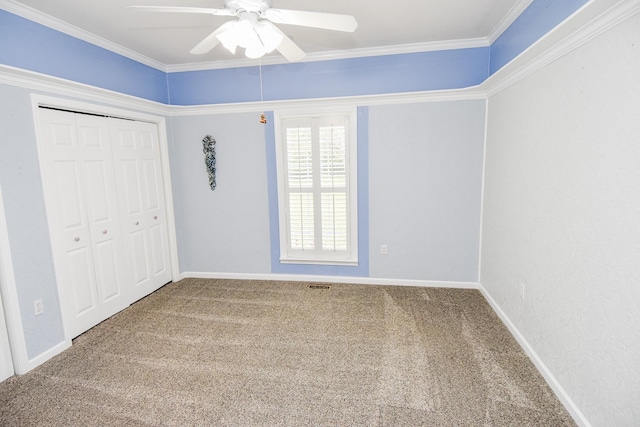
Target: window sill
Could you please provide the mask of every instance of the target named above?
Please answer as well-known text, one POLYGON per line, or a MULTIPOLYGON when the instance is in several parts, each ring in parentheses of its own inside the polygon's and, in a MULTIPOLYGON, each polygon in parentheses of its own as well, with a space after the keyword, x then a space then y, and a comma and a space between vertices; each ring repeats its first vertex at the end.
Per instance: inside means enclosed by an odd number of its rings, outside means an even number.
POLYGON ((324 265, 347 266, 359 266, 358 260, 321 260, 315 259, 293 258, 280 258, 280 263, 285 264, 297 264, 320 265, 324 265))

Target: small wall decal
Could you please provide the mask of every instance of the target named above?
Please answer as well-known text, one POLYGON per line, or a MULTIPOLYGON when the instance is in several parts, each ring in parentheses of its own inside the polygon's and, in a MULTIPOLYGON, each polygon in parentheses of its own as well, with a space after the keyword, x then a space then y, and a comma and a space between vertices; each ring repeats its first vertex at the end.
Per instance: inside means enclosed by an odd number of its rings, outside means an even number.
POLYGON ((209 180, 209 185, 212 191, 216 189, 216 158, 215 147, 216 141, 210 135, 206 135, 202 141, 203 147, 203 152, 205 156, 205 164, 207 169, 209 180))

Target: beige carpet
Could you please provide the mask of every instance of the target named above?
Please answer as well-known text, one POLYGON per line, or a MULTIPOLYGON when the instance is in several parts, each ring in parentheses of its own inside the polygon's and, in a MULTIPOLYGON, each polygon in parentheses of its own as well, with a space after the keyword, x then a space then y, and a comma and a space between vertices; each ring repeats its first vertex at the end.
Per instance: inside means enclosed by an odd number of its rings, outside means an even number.
POLYGON ((309 283, 188 279, 167 286, 77 338, 70 349, 27 374, 0 383, 0 426, 239 426, 250 425, 413 426, 550 426, 575 425, 537 371, 478 291, 448 289, 334 285, 328 290, 308 288, 309 283))

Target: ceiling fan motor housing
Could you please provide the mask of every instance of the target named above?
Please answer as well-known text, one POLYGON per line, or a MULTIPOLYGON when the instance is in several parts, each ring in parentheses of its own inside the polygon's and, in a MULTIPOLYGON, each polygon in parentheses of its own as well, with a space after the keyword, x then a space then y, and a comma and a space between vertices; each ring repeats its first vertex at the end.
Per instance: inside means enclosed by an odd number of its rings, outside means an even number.
POLYGON ((269 8, 271 7, 270 0, 225 0, 225 8, 238 12, 246 11, 247 12, 252 12, 256 13, 260 15, 269 8))

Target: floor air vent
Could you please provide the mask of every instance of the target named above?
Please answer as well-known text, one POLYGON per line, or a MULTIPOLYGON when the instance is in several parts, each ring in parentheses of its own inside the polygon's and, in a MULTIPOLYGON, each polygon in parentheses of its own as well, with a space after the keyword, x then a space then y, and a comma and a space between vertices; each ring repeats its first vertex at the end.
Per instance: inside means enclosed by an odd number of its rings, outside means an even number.
POLYGON ((313 284, 312 284, 308 286, 309 289, 313 289, 326 290, 331 289, 331 285, 313 284))

